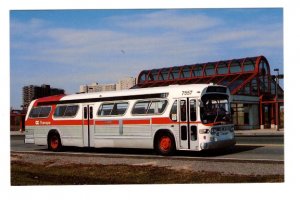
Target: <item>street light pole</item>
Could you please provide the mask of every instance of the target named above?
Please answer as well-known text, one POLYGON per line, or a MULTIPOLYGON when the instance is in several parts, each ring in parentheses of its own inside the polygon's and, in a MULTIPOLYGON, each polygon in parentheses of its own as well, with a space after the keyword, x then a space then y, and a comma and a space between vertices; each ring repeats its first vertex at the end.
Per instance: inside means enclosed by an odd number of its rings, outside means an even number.
POLYGON ((278 102, 278 92, 279 76, 279 69, 277 68, 275 68, 274 71, 277 72, 276 79, 275 95, 275 99, 276 113, 276 130, 279 131, 279 111, 278 113, 279 108, 277 107, 279 107, 278 102))

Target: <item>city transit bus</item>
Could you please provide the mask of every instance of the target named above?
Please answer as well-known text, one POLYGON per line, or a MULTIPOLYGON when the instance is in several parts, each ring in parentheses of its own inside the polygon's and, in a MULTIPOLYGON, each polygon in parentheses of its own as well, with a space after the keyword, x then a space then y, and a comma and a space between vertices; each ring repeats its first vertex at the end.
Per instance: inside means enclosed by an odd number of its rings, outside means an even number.
POLYGON ((153 149, 162 155, 172 155, 176 150, 199 151, 208 149, 225 148, 235 145, 234 126, 232 122, 230 103, 230 93, 228 88, 223 86, 210 84, 192 84, 190 85, 174 85, 163 87, 132 89, 128 90, 53 96, 33 100, 29 105, 25 124, 25 143, 32 143, 38 145, 48 145, 48 149, 52 151, 60 151, 63 146, 106 148, 134 148, 153 149))

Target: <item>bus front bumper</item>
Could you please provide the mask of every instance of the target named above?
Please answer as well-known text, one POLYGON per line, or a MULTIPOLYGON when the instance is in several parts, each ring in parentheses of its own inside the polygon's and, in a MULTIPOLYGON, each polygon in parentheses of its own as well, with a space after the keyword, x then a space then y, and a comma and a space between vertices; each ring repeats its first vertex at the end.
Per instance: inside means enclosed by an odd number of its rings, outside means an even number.
POLYGON ((200 146, 202 150, 213 149, 219 149, 232 147, 236 144, 236 140, 234 139, 231 139, 227 140, 215 141, 213 142, 201 143, 200 146))

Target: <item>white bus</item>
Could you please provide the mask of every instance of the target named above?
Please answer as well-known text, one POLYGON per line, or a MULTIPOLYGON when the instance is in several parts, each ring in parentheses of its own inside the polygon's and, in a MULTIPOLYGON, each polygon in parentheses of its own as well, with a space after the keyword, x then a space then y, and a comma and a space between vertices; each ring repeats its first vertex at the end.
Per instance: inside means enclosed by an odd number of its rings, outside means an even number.
POLYGON ((235 145, 234 128, 230 111, 230 93, 227 87, 209 84, 192 84, 190 85, 174 85, 163 87, 132 89, 124 91, 119 91, 53 96, 33 100, 29 106, 26 119, 25 143, 32 143, 38 145, 48 145, 49 150, 58 151, 64 146, 90 147, 101 148, 107 147, 155 149, 160 155, 171 155, 177 150, 200 151, 206 149, 226 148, 235 145))

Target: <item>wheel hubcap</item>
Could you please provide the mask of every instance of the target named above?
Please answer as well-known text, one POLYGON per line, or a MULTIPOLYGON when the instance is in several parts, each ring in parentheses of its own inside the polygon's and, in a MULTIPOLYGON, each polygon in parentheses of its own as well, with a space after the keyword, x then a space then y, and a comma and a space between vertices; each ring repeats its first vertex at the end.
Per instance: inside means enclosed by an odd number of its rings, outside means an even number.
POLYGON ((51 147, 52 149, 56 149, 58 146, 58 138, 57 137, 53 137, 52 139, 51 137, 51 147))
POLYGON ((160 148, 164 151, 168 151, 171 147, 171 139, 169 137, 165 136, 161 138, 160 143, 160 148))

